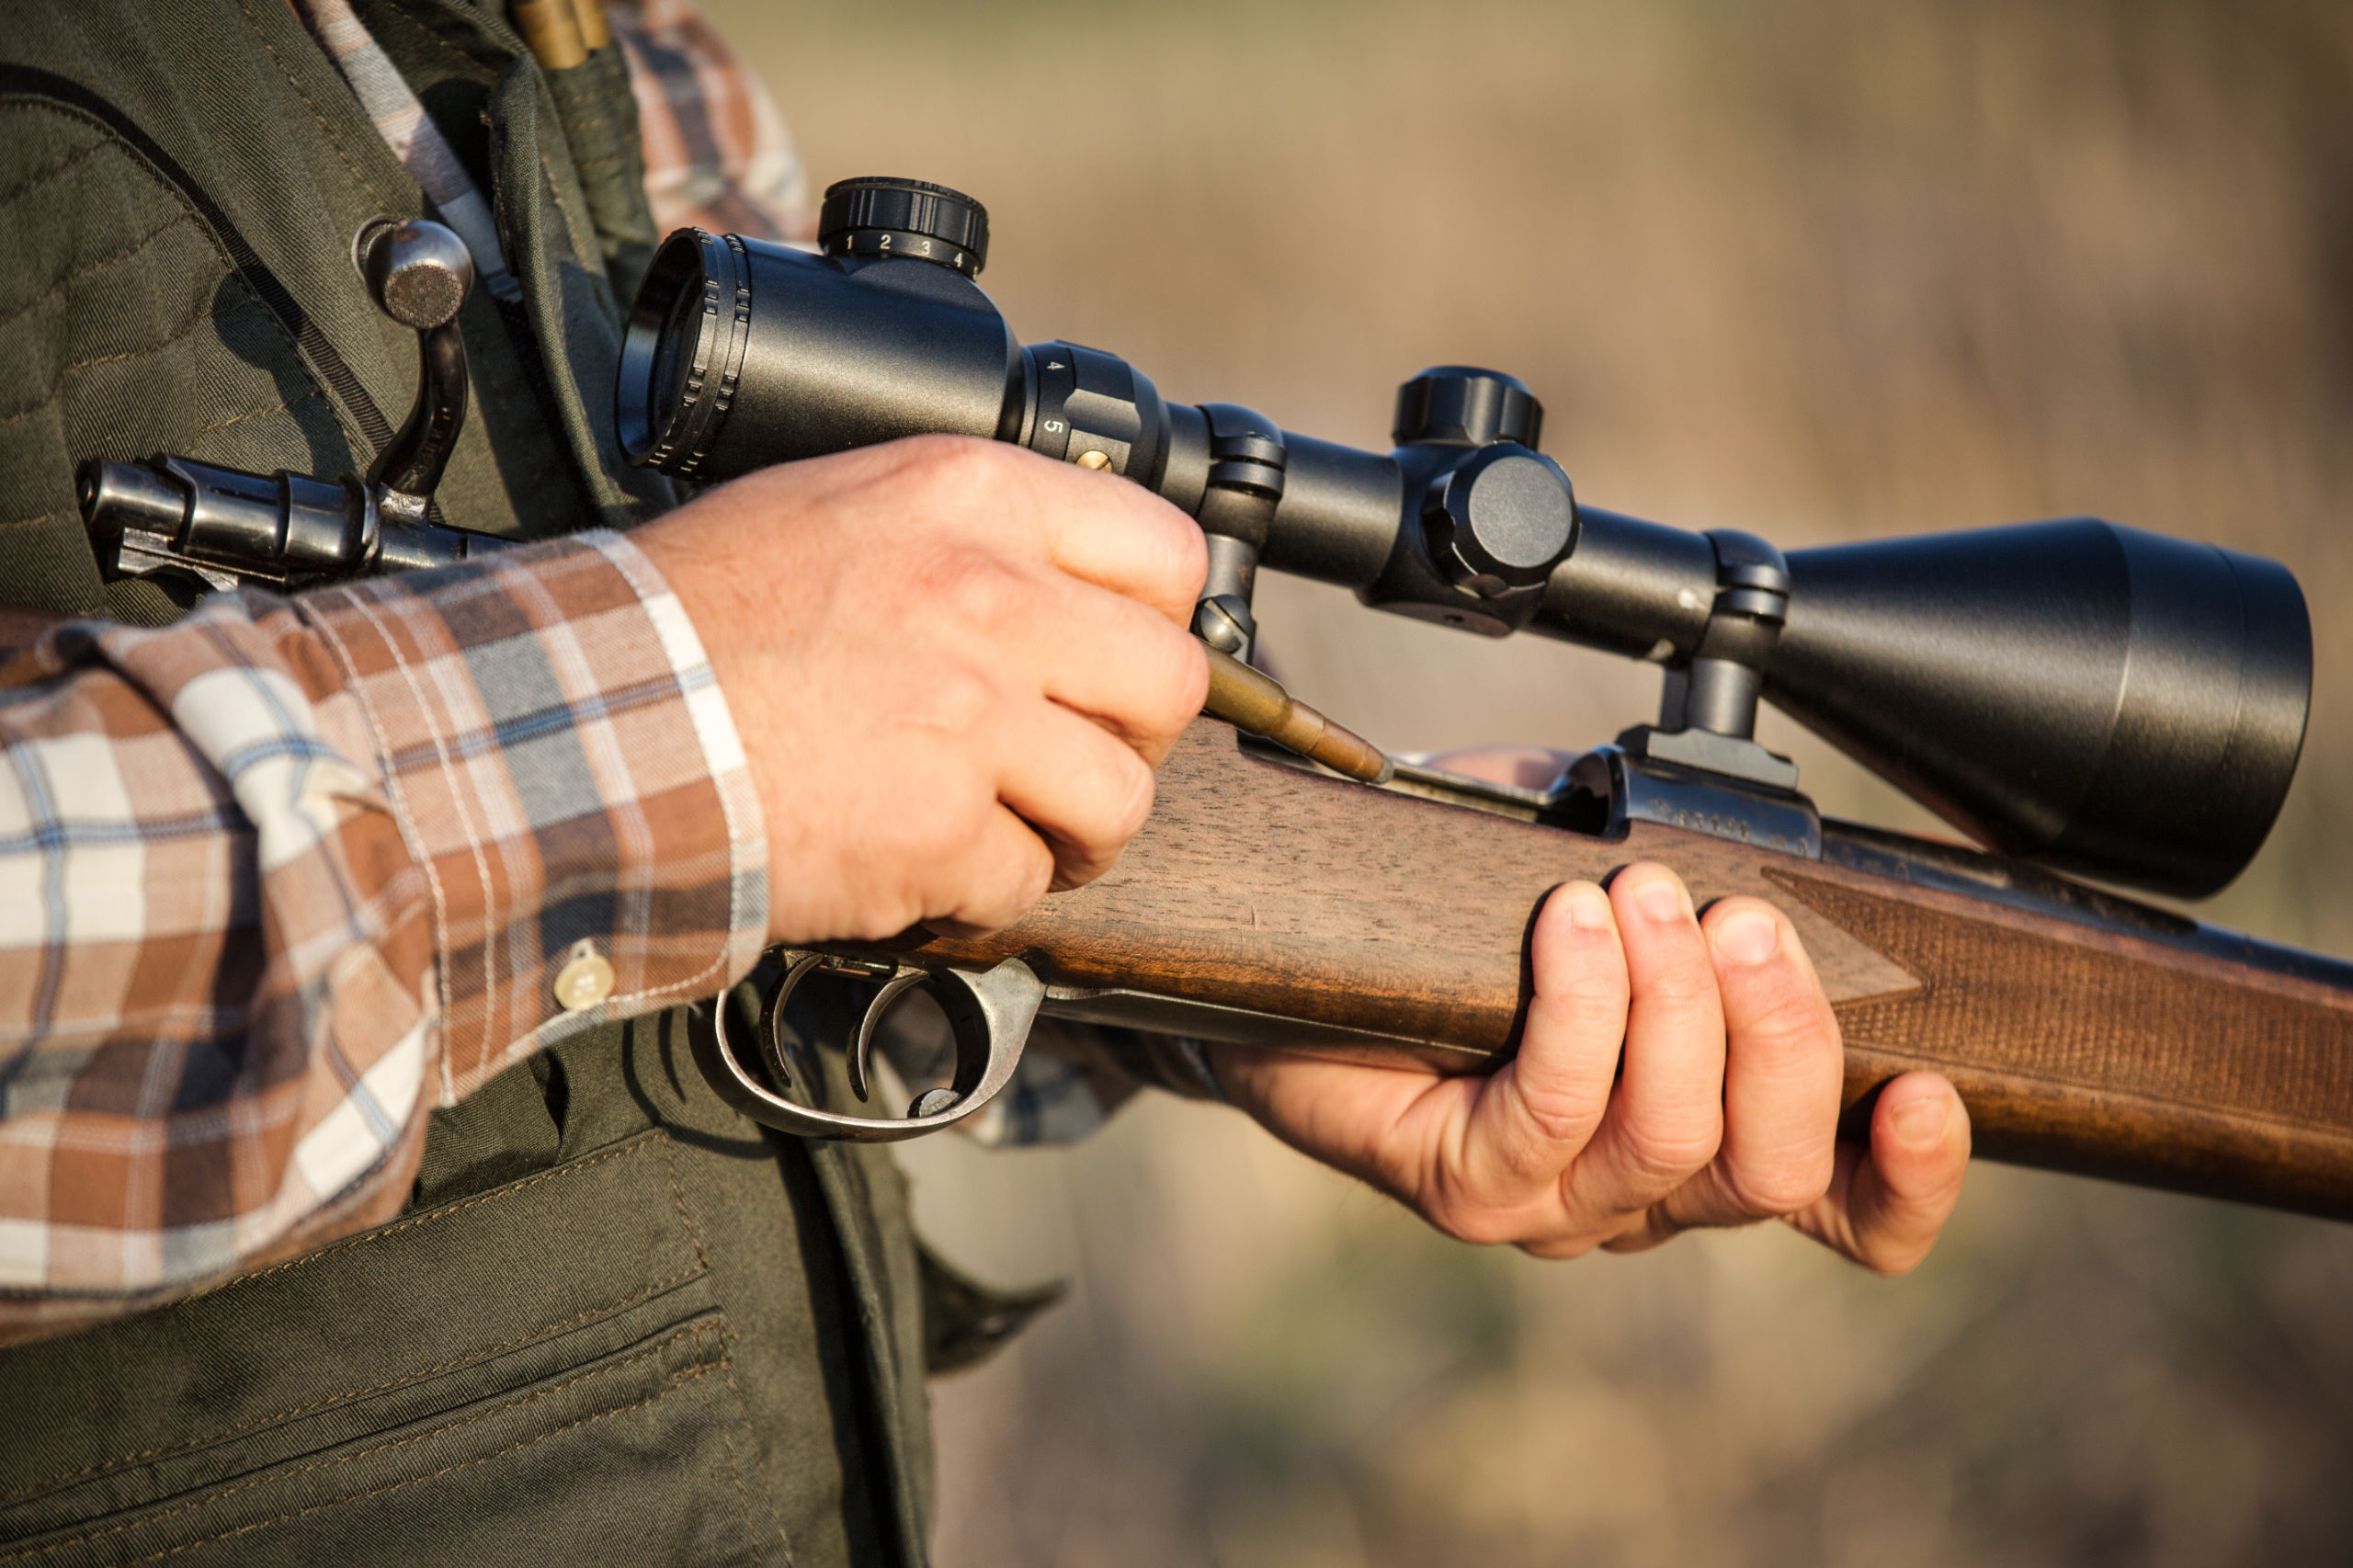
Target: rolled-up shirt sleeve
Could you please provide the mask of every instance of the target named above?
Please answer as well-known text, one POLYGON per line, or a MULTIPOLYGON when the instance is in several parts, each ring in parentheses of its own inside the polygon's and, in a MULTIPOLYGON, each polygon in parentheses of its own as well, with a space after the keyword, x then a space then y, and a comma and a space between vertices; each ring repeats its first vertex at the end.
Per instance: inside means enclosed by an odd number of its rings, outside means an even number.
POLYGON ((714 994, 752 966, 767 926, 766 850, 756 797, 736 732, 691 623, 648 560, 619 535, 591 532, 458 568, 369 581, 286 598, 251 591, 213 599, 160 631, 80 621, 58 627, 0 677, 0 1341, 119 1312, 386 1219, 397 1211, 416 1169, 426 1116, 529 1053, 603 1022, 714 994))

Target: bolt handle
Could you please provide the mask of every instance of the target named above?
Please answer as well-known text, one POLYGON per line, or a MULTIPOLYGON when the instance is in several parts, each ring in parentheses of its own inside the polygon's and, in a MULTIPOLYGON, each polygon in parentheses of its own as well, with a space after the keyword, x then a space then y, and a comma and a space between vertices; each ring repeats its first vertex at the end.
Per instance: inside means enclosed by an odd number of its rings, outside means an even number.
POLYGON ((253 583, 290 590, 367 572, 449 564, 498 548, 498 540, 427 521, 433 494, 463 426, 468 398, 467 361, 457 319, 476 277, 472 255, 459 235, 439 222, 420 219, 401 222, 381 219, 361 230, 353 257, 378 308, 420 335, 420 373, 416 397, 406 421, 362 478, 347 473, 335 480, 281 471, 265 476, 171 455, 134 462, 92 457, 77 470, 77 499, 102 574, 109 579, 165 573, 190 574, 221 590, 253 583))
POLYGON ((455 319, 476 278, 471 251, 453 230, 431 220, 418 219, 400 223, 381 219, 360 232, 354 253, 376 305, 395 321, 420 331, 433 330, 455 319))
POLYGON ((469 397, 466 351, 457 319, 475 278, 472 253, 453 229, 426 219, 399 222, 381 221, 360 232, 354 255, 375 302, 388 316, 419 333, 419 376, 415 402, 402 427, 371 464, 366 478, 391 521, 422 524, 463 426, 469 397))

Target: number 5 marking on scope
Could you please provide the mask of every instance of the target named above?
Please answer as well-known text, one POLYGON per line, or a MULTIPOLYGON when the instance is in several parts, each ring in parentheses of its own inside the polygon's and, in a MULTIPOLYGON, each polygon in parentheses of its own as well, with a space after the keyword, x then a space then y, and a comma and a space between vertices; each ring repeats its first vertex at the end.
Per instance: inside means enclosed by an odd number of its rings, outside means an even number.
POLYGON ((1048 433, 1061 433, 1065 427, 1063 422, 1059 420, 1048 420, 1043 423, 1043 429, 1048 433))

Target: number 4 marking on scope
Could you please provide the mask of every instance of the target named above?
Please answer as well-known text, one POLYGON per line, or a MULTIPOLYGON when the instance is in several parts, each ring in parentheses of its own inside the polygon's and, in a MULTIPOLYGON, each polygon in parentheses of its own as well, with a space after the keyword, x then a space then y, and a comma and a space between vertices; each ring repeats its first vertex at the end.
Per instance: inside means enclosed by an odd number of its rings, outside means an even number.
POLYGON ((1065 368, 1063 362, 1057 360, 1049 362, 1046 368, 1051 370, 1059 370, 1065 368))

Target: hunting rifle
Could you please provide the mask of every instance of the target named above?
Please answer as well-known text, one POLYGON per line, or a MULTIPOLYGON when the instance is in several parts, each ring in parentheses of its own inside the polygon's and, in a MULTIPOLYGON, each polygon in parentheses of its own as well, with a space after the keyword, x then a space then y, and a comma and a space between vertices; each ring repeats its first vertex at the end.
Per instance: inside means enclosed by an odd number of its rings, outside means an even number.
MULTIPOLYGON (((1000 439, 1147 486, 1200 521, 1211 563, 1194 626, 1219 665, 1211 710, 1161 766, 1154 814, 1112 870, 994 935, 771 952, 756 974, 756 1017, 715 997, 690 1035, 705 1074, 759 1121, 805 1135, 887 1141, 961 1122, 1006 1085, 1038 1016, 1471 1074, 1509 1058, 1529 994, 1525 934, 1548 891, 1647 858, 1675 867, 1699 901, 1749 892, 1787 910, 1820 972, 1843 1032, 1847 1127, 1892 1076, 1928 1066, 1957 1085, 1984 1156, 2340 1217, 2353 1215, 2353 965, 2212 927, 2075 879, 2196 898, 2225 886, 2262 845, 2292 778, 2310 704, 2310 623, 2293 576, 2271 561, 2083 518, 1783 552, 1743 532, 1687 533, 1585 505, 1540 446, 1541 405, 1516 377, 1461 366, 1427 369, 1403 386, 1388 454, 1300 437, 1236 404, 1175 405, 1116 356, 1060 341, 1022 347, 976 282, 988 243, 985 210, 959 193, 915 180, 855 179, 827 191, 817 254, 691 229, 669 236, 628 320, 615 415, 628 458, 694 482, 928 431, 1000 439), (1523 629, 1658 664, 1665 674, 1660 717, 1579 756, 1547 788, 1514 788, 1380 755, 1248 669, 1259 567, 1348 585, 1365 604, 1494 637, 1523 629), (831 972, 873 989, 849 1051, 853 1088, 866 1100, 877 1026, 909 989, 930 990, 954 1030, 955 1074, 890 1119, 836 1109, 783 1015, 796 987, 831 972), (1767 699, 1995 852, 1991 854, 1822 817, 1753 726, 1767 699)), ((124 572, 195 555, 208 469, 89 465, 85 513, 124 572)), ((255 512, 235 561, 205 553, 210 571, 275 570, 263 482, 244 475, 255 512)), ((291 574, 360 569, 368 483, 345 479, 350 560, 291 574)), ((404 500, 402 535, 456 551, 404 500)), ((277 540, 292 539, 289 480, 278 475, 277 540)))

